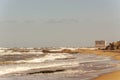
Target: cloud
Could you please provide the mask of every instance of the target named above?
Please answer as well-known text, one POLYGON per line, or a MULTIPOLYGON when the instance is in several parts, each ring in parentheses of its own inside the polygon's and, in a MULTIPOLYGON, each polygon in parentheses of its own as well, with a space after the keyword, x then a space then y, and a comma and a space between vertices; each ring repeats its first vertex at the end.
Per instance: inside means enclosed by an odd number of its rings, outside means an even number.
POLYGON ((35 20, 31 20, 33 19, 27 20, 23 20, 20 19, 16 20, 0 20, 0 24, 4 24, 15 23, 33 23, 37 21, 35 20))
POLYGON ((58 24, 67 23, 78 23, 80 21, 78 19, 70 18, 64 18, 56 19, 58 18, 55 19, 54 17, 53 19, 49 19, 44 22, 47 23, 55 24, 60 23, 58 24))
POLYGON ((35 20, 24 20, 23 23, 35 23, 37 21, 35 20))
POLYGON ((2 24, 6 23, 4 24, 9 23, 18 23, 20 21, 16 20, 0 20, 1 25, 2 24))
POLYGON ((61 24, 74 23, 79 23, 79 19, 73 18, 46 18, 42 19, 18 19, 14 20, 16 19, 12 20, 13 19, 9 20, 0 20, 0 24, 3 23, 3 24, 10 23, 27 23, 25 24, 34 23, 41 23, 54 24, 61 24))

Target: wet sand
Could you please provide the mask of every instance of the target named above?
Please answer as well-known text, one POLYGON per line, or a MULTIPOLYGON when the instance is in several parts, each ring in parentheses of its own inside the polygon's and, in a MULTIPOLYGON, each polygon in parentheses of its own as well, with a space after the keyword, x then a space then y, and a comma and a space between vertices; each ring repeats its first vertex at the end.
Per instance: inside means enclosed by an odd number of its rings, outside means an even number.
POLYGON ((105 74, 93 80, 120 80, 120 71, 115 71, 117 72, 113 72, 111 73, 105 74))
POLYGON ((88 54, 94 54, 104 56, 111 57, 116 60, 120 60, 120 50, 113 51, 111 50, 86 50, 88 49, 82 50, 81 49, 76 52, 78 52, 88 54))
MULTIPOLYGON (((120 50, 118 51, 109 51, 95 50, 80 50, 80 52, 92 54, 101 55, 106 56, 114 58, 112 59, 120 60, 120 50)), ((110 73, 104 74, 92 80, 120 80, 120 71, 114 71, 116 72, 112 72, 110 73)), ((118 65, 120 65, 119 63, 118 65)))
MULTIPOLYGON (((114 72, 110 72, 112 73, 105 74, 93 80, 120 80, 120 71, 116 71, 114 72)), ((108 52, 105 54, 106 53, 102 53, 107 56, 111 56, 115 59, 120 60, 120 53, 116 53, 108 52), (110 55, 107 54, 110 53, 110 55)))

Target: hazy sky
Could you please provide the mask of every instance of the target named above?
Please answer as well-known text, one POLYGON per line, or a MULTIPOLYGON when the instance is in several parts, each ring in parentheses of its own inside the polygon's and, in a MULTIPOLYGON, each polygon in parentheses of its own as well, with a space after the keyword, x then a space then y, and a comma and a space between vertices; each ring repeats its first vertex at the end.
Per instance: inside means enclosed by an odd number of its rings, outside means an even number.
POLYGON ((120 0, 0 0, 0 46, 3 47, 35 47, 56 46, 94 46, 94 41, 97 40, 105 40, 109 42, 112 41, 120 40, 120 0))

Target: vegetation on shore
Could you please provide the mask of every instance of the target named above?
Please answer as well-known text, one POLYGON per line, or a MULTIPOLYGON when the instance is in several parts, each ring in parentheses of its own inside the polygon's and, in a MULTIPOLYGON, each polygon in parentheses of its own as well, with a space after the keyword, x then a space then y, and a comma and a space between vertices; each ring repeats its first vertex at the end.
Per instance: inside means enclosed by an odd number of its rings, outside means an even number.
POLYGON ((106 50, 120 50, 120 41, 116 41, 116 42, 109 43, 108 47, 107 45, 105 49, 106 50))

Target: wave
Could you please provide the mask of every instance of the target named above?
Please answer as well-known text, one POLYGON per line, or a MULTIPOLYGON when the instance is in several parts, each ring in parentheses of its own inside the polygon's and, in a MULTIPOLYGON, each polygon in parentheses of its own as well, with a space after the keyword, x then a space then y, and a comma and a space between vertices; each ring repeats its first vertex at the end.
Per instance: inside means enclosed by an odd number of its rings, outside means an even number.
POLYGON ((69 67, 74 66, 72 67, 79 66, 79 63, 75 62, 71 62, 66 64, 65 62, 62 63, 56 63, 44 65, 45 64, 41 65, 43 64, 28 64, 14 65, 10 65, 6 66, 8 65, 4 66, 0 66, 0 76, 11 73, 15 73, 23 71, 27 71, 33 69, 47 68, 54 67, 69 67))
MULTIPOLYGON (((119 63, 113 60, 109 57, 106 57, 94 55, 77 54, 60 53, 48 53, 43 56, 37 55, 40 57, 32 57, 31 59, 27 60, 23 60, 13 61, 18 64, 8 64, 0 65, 0 76, 12 75, 13 73, 13 76, 17 74, 23 75, 25 74, 29 75, 43 73, 53 73, 62 75, 66 74, 64 75, 71 75, 69 76, 73 75, 73 76, 77 74, 79 75, 77 76, 79 76, 85 73, 90 72, 90 73, 94 71, 99 73, 99 71, 110 68, 114 67, 114 63, 115 64, 119 63)), ((34 54, 36 53, 32 53, 30 54, 34 54)), ((40 53, 39 53, 37 54, 42 54, 40 53)), ((29 54, 28 56, 30 56, 29 54)))
POLYGON ((13 52, 10 51, 6 52, 0 53, 0 56, 7 55, 16 55, 29 54, 45 54, 42 52, 26 52, 28 53, 20 52, 13 52))
POLYGON ((37 63, 41 62, 50 61, 56 60, 59 59, 57 60, 61 59, 65 59, 73 57, 72 56, 72 55, 64 53, 60 54, 56 53, 49 53, 43 57, 38 58, 34 58, 30 60, 24 60, 14 61, 17 63, 37 63))

